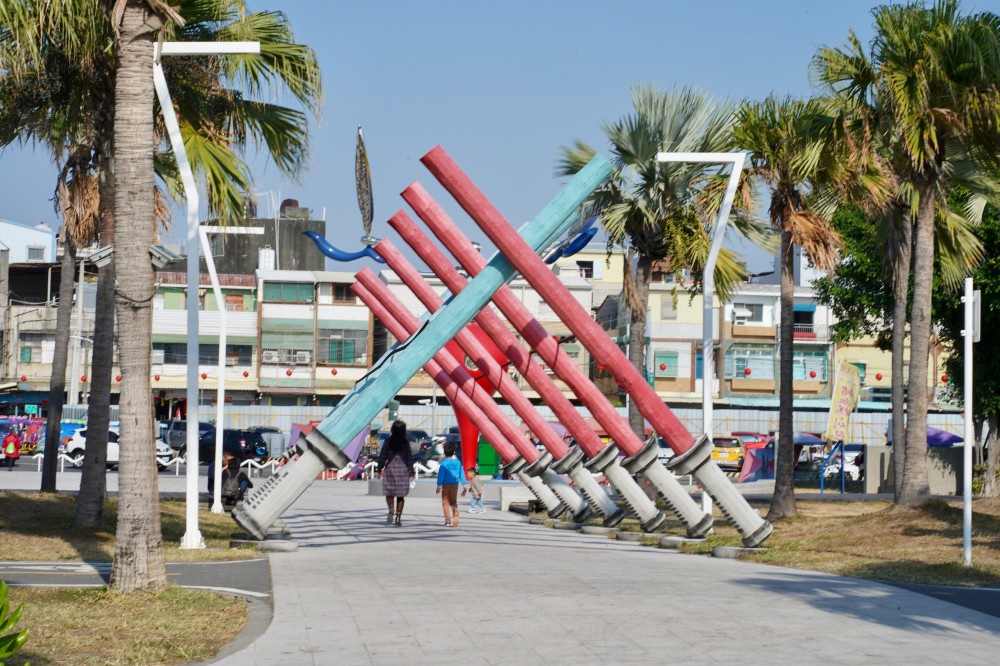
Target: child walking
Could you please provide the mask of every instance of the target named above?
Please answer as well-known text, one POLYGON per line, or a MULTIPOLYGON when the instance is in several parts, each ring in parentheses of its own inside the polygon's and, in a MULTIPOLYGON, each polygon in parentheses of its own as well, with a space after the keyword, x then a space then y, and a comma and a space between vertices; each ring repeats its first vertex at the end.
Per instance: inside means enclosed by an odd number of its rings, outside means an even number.
POLYGON ((459 526, 459 509, 457 503, 457 492, 459 483, 463 486, 462 496, 466 494, 468 488, 466 478, 460 461, 455 457, 456 445, 452 442, 446 442, 442 448, 446 457, 438 467, 436 493, 442 495, 442 505, 444 516, 444 526, 459 526))
POLYGON ((467 471, 467 475, 469 490, 471 497, 468 513, 481 513, 485 511, 483 500, 483 492, 484 488, 482 479, 477 476, 475 467, 470 467, 467 471))

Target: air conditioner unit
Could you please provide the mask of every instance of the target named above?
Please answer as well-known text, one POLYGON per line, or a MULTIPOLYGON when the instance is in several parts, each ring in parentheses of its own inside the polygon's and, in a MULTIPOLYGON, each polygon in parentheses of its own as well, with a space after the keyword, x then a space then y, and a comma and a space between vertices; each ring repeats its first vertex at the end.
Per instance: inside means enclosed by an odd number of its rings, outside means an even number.
POLYGON ((300 364, 309 364, 311 361, 311 351, 299 351, 295 353, 295 363, 300 364))
POLYGON ((165 354, 165 350, 159 349, 161 350, 153 349, 152 351, 151 360, 152 364, 164 364, 165 354))
POLYGON ((264 350, 261 355, 261 363, 271 363, 275 364, 280 362, 280 355, 278 351, 274 350, 264 350))
POLYGON ((226 366, 236 366, 238 362, 238 357, 232 356, 234 357, 227 357, 225 362, 226 366))

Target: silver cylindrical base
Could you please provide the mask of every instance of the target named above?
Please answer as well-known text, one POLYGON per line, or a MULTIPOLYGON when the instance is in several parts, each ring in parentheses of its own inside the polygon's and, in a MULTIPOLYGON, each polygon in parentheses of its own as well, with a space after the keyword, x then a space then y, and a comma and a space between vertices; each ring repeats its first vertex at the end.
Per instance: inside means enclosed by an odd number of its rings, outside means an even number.
POLYGON ((543 481, 560 499, 572 516, 573 522, 583 522, 591 515, 592 511, 586 500, 575 490, 567 484, 563 477, 555 473, 551 469, 547 469, 542 476, 543 481))
POLYGON ((771 534, 773 527, 768 521, 764 520, 739 492, 721 469, 711 461, 712 441, 703 434, 688 451, 670 461, 670 469, 682 474, 692 474, 725 515, 732 521, 743 538, 743 544, 747 547, 756 547, 765 541, 771 534))
POLYGON ((701 537, 708 533, 714 523, 711 514, 706 514, 684 489, 673 475, 663 465, 658 458, 659 444, 654 440, 645 446, 639 453, 622 461, 622 465, 631 472, 642 476, 655 488, 670 510, 675 513, 685 526, 689 537, 701 537))
POLYGON ((314 450, 308 449, 297 459, 280 468, 257 487, 245 499, 242 505, 235 508, 232 512, 233 519, 250 534, 261 541, 265 538, 268 530, 302 493, 307 489, 326 466, 323 459, 318 456, 314 450))
POLYGON ((543 484, 541 480, 524 473, 518 473, 517 476, 533 494, 546 510, 549 517, 555 518, 561 515, 566 511, 566 507, 554 493, 547 487, 543 484))

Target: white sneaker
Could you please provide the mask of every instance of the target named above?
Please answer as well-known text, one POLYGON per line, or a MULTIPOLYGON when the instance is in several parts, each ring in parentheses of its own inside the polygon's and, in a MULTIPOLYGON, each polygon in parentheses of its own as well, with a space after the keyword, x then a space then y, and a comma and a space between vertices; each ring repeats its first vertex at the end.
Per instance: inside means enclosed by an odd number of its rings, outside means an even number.
POLYGON ((482 513, 486 511, 486 509, 485 507, 478 509, 478 513, 482 513))
POLYGON ((466 512, 472 514, 472 513, 476 513, 478 512, 474 509, 471 508, 466 512))

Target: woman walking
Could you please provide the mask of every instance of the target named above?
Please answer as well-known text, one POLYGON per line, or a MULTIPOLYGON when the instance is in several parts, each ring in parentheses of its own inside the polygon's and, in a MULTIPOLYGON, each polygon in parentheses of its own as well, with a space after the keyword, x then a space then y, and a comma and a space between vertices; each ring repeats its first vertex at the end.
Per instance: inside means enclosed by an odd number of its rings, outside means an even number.
POLYGON ((405 498, 410 488, 410 482, 414 477, 412 454, 406 434, 406 423, 398 420, 391 425, 390 435, 383 446, 378 458, 378 469, 381 473, 385 498, 388 511, 385 523, 400 527, 405 498))

